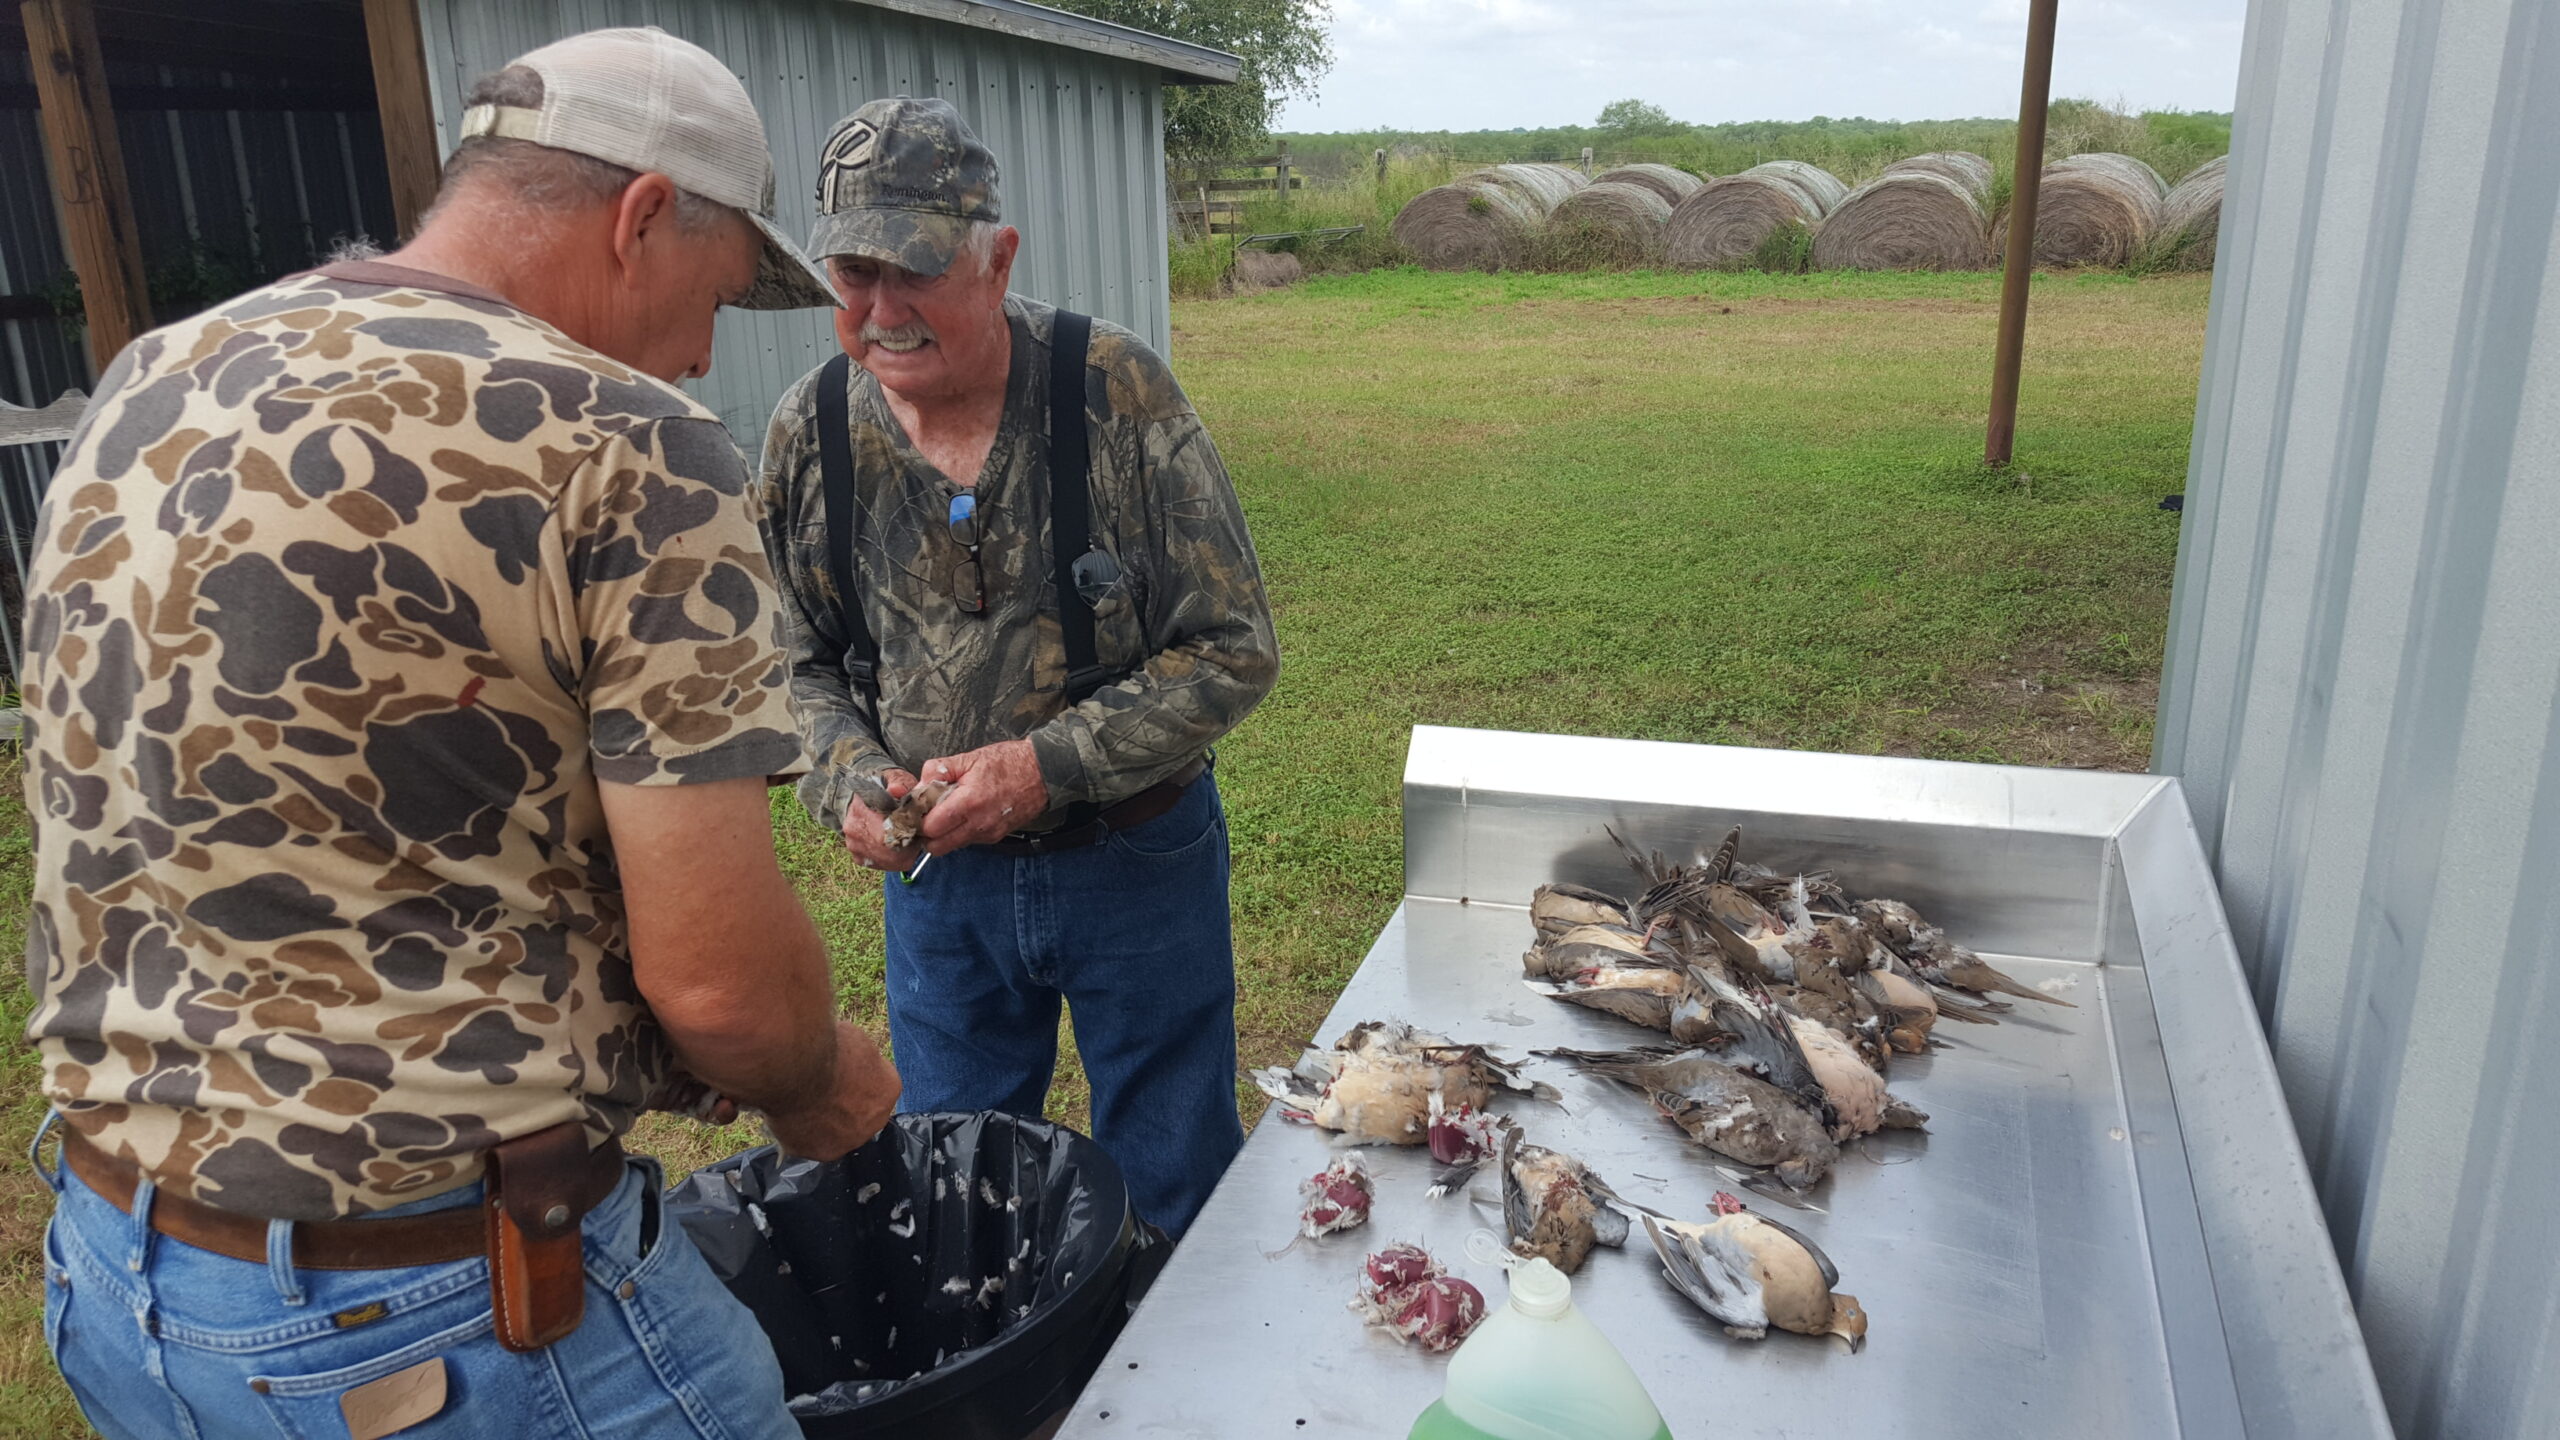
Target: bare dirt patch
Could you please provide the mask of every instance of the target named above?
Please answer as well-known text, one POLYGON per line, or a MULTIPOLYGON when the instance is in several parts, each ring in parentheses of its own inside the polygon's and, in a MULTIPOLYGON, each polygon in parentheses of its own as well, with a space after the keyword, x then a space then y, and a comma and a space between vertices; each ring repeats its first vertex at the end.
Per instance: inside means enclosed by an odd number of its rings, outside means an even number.
POLYGON ((1893 727, 1886 754, 1994 759, 2007 763, 2137 773, 2148 768, 2159 686, 2156 673, 2135 677, 2095 672, 2086 659, 2050 644, 2023 648, 2005 660, 1958 678, 1956 696, 1893 727))

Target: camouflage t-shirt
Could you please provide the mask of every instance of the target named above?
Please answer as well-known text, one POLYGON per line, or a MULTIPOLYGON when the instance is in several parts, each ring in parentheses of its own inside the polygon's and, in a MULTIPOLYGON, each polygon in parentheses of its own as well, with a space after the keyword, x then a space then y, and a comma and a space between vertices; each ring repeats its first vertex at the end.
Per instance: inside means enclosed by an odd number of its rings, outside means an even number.
POLYGON ((599 1141, 624 1129, 670 1069, 671 1053, 635 987, 598 783, 679 784, 798 771, 771 581, 732 439, 699 403, 469 286, 383 265, 352 265, 284 281, 135 342, 110 368, 44 502, 26 609, 25 790, 35 825, 35 892, 26 949, 45 1090, 71 1126, 179 1193, 257 1216, 319 1218, 385 1208, 467 1183, 495 1142, 575 1119, 599 1141))
POLYGON ((1181 770, 1247 715, 1275 683, 1280 660, 1258 561, 1221 456, 1165 362, 1127 329, 1096 320, 1086 362, 1092 542, 1113 556, 1121 577, 1095 604, 1097 663, 1125 676, 1072 707, 1064 705, 1066 662, 1054 591, 1048 517, 1048 398, 1054 307, 1013 295, 1005 303, 1013 341, 1005 404, 989 455, 974 485, 986 608, 972 613, 958 602, 955 577, 966 557, 947 519, 958 487, 910 444, 872 376, 856 367, 848 412, 857 509, 858 584, 879 655, 877 700, 850 684, 845 654, 849 639, 829 562, 813 371, 782 398, 768 435, 757 493, 780 587, 794 701, 814 764, 799 793, 819 822, 838 828, 848 805, 886 806, 880 775, 1008 739, 1029 738, 1050 796, 1051 813, 1026 829, 1054 825, 1067 805, 1122 800, 1181 770))

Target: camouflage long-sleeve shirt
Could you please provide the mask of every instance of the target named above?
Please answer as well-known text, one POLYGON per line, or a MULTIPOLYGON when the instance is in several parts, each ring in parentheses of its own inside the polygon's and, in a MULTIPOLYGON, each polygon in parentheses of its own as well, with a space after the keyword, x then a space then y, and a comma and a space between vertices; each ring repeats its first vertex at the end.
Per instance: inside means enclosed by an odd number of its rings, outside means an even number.
POLYGON ((845 658, 848 636, 829 567, 813 371, 778 406, 764 452, 758 499, 779 589, 794 704, 815 769, 800 782, 803 802, 822 824, 839 827, 848 804, 886 805, 880 775, 1012 738, 1032 741, 1053 808, 1033 829, 1054 823, 1067 805, 1123 799, 1180 770, 1245 717, 1276 680, 1278 649, 1255 554, 1221 457, 1163 360, 1126 329, 1097 320, 1087 362, 1093 541, 1115 558, 1123 578, 1095 608, 1098 661, 1126 677, 1071 708, 1063 707, 1065 660, 1051 581, 1047 434, 1052 307, 1015 296, 1005 306, 1014 337, 1004 414, 976 490, 987 606, 973 614, 954 601, 954 572, 966 558, 946 518, 957 487, 911 445, 871 376, 856 367, 849 409, 857 511, 857 587, 880 652, 877 707, 851 685, 845 658))

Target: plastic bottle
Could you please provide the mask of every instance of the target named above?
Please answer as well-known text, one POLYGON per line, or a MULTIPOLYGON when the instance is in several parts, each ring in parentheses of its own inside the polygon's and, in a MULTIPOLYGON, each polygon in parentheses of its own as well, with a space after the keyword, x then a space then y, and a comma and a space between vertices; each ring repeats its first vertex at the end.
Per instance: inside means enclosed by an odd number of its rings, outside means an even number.
POLYGON ((1571 1280, 1543 1258, 1520 1260, 1484 1231, 1469 1241, 1468 1254, 1480 1263, 1502 1263, 1509 1271, 1509 1303, 1490 1314, 1450 1357, 1442 1398, 1425 1410, 1409 1431, 1409 1440, 1672 1440, 1667 1426, 1631 1367, 1603 1333, 1571 1304, 1571 1280))

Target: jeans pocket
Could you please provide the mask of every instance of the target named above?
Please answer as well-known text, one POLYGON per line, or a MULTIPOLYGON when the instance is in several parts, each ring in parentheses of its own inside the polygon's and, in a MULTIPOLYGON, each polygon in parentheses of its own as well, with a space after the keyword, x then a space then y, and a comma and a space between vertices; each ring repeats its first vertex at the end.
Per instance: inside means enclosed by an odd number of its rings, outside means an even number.
POLYGON ((42 1318, 43 1332, 48 1348, 60 1364, 68 1318, 72 1276, 60 1247, 60 1221, 56 1219, 48 1223, 43 1236, 44 1290, 42 1318))
POLYGON ((1224 815, 1212 782, 1205 775, 1195 782, 1170 811, 1132 827, 1111 833, 1105 844, 1124 853, 1152 860, 1185 858, 1224 834, 1224 815))
POLYGON ((511 1353, 498 1344, 485 1298, 456 1297, 451 1312, 462 1317, 442 1329, 403 1343, 365 1345, 357 1336, 325 1338, 257 1356, 246 1386, 281 1434, 293 1440, 345 1440, 350 1430, 349 1393, 379 1382, 389 1382, 353 1402, 359 1410, 412 1402, 422 1386, 441 1385, 443 1402, 395 1433, 417 1440, 451 1440, 500 1434, 529 1437, 557 1434, 562 1400, 549 1382, 542 1356, 511 1353))

